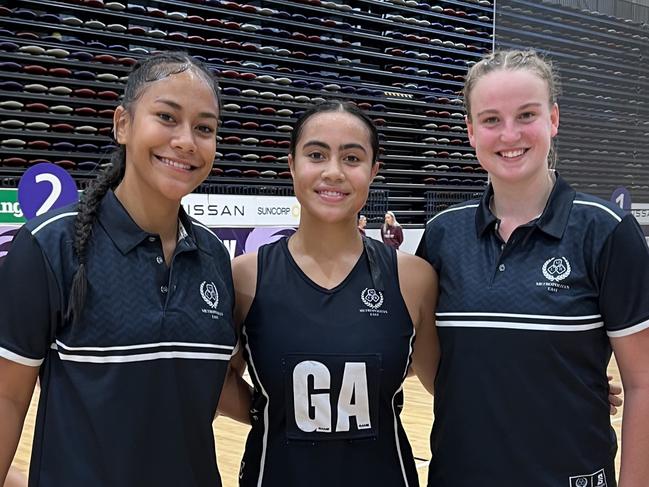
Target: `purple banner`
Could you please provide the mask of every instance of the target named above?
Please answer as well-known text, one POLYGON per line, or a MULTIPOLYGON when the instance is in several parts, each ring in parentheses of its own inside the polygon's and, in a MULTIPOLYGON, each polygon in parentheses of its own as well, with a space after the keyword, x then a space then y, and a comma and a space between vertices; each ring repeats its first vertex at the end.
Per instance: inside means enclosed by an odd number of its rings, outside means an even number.
POLYGON ((228 250, 231 258, 233 258, 244 253, 255 252, 262 245, 276 241, 286 236, 289 236, 295 232, 295 228, 289 227, 260 227, 256 228, 212 228, 212 231, 221 239, 228 250))
MULTIPOLYGON (((256 251, 262 245, 276 241, 295 232, 295 229, 290 227, 260 227, 258 228, 212 228, 211 230, 221 239, 228 250, 231 258, 242 254, 256 251)), ((0 266, 9 249, 12 241, 21 225, 0 225, 0 266)))
POLYGON ((13 239, 17 233, 21 225, 0 225, 0 266, 4 258, 9 250, 13 239))

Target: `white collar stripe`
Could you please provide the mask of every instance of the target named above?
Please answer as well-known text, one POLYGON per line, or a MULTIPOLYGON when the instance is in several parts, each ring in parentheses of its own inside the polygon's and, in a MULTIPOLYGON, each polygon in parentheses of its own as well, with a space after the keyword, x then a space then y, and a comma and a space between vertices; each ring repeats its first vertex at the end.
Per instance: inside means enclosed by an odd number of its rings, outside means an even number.
POLYGON ((53 222, 66 217, 73 216, 77 215, 78 212, 69 212, 67 213, 63 213, 55 216, 45 221, 35 228, 31 233, 34 235, 48 225, 53 222))
POLYGON ((474 328, 486 328, 509 329, 513 329, 537 331, 558 331, 562 332, 585 331, 601 328, 604 326, 603 321, 593 323, 576 325, 564 324, 536 323, 509 322, 495 321, 459 321, 445 320, 436 322, 437 327, 474 328))
POLYGON ((601 209, 613 216, 619 223, 622 219, 614 212, 610 209, 605 206, 598 203, 580 200, 574 200, 574 204, 579 204, 596 207, 601 209))
POLYGON ((22 356, 4 348, 0 347, 0 357, 4 358, 12 362, 27 366, 35 367, 39 367, 43 363, 44 359, 32 359, 22 356))
POLYGON ((451 212, 465 209, 470 208, 475 208, 479 207, 479 204, 469 204, 471 205, 466 205, 459 207, 447 209, 442 211, 436 215, 431 218, 427 223, 431 222, 438 217, 444 214, 451 212))
POLYGON ((622 330, 616 331, 607 331, 608 336, 613 338, 622 337, 637 333, 644 330, 649 328, 649 319, 645 321, 638 324, 622 330))

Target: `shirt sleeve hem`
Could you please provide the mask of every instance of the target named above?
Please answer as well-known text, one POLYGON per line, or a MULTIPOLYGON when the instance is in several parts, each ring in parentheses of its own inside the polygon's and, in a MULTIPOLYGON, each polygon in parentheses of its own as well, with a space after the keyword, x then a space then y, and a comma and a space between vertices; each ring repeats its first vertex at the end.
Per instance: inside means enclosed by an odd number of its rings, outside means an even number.
POLYGON ((611 331, 607 331, 607 335, 614 338, 627 336, 633 334, 637 333, 646 329, 649 328, 649 319, 638 324, 621 330, 611 331))
POLYGON ((22 365, 33 367, 40 367, 44 361, 44 359, 34 359, 22 356, 4 348, 0 347, 0 357, 4 358, 13 362, 18 363, 22 365))

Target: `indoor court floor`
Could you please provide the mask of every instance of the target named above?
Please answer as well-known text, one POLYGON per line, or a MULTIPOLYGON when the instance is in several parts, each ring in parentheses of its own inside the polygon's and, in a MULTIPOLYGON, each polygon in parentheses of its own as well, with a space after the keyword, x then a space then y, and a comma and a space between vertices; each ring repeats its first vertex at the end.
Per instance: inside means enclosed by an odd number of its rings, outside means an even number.
MULTIPOLYGON (((427 466, 430 455, 428 440, 432 421, 432 399, 415 377, 407 378, 404 386, 405 396, 405 404, 402 416, 405 429, 411 442, 419 473, 420 485, 425 487, 427 466)), ((222 477, 224 487, 237 487, 239 462, 242 455, 248 427, 224 417, 219 417, 214 423, 218 464, 222 477)), ((27 416, 23 433, 14 463, 20 470, 26 472, 28 468, 31 448, 31 440, 34 426, 37 397, 35 393, 27 416)), ((612 423, 616 431, 619 443, 622 417, 621 409, 612 418, 612 423)), ((616 364, 613 358, 608 370, 616 382, 621 383, 616 364)), ((616 460, 616 465, 619 470, 619 459, 620 455, 618 446, 618 454, 616 460)))

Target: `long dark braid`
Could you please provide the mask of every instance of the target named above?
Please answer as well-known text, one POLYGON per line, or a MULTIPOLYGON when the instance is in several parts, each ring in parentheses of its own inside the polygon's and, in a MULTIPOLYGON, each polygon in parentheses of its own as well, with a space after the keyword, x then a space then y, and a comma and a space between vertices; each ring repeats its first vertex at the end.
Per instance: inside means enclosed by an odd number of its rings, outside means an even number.
MULTIPOLYGON (((66 319, 75 322, 80 318, 87 293, 86 255, 100 203, 109 189, 115 189, 125 174, 126 156, 125 147, 120 144, 111 157, 111 164, 89 186, 80 198, 75 224, 75 239, 73 245, 75 256, 77 257, 78 267, 73 277, 66 315, 66 319)), ((128 77, 121 104, 130 116, 133 105, 141 95, 148 83, 166 78, 171 75, 182 73, 190 69, 201 76, 212 88, 220 108, 221 103, 218 85, 207 66, 183 52, 159 52, 136 63, 128 77)))

